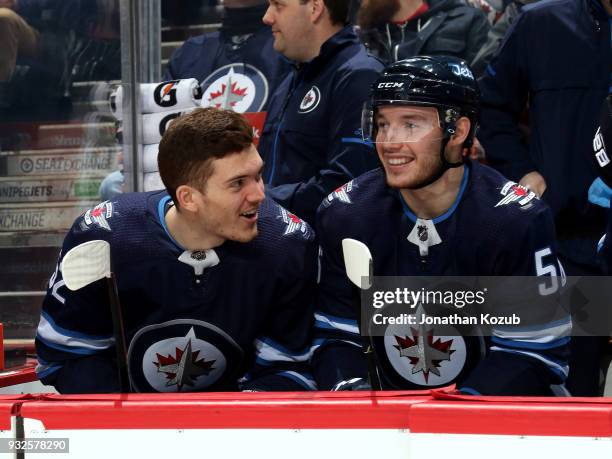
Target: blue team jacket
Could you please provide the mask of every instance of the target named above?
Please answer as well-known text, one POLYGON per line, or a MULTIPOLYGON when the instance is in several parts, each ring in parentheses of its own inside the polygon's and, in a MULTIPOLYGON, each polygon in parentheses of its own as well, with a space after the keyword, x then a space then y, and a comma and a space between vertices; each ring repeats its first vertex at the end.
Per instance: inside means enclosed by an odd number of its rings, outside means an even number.
POLYGON ((265 162, 264 179, 268 186, 267 193, 279 203, 309 222, 313 222, 317 207, 326 195, 352 178, 376 166, 378 161, 374 149, 360 138, 360 119, 362 107, 370 91, 370 87, 383 67, 379 61, 369 55, 350 26, 346 26, 322 45, 320 54, 310 62, 296 66, 296 70, 286 77, 270 101, 266 123, 259 144, 259 150, 265 162))

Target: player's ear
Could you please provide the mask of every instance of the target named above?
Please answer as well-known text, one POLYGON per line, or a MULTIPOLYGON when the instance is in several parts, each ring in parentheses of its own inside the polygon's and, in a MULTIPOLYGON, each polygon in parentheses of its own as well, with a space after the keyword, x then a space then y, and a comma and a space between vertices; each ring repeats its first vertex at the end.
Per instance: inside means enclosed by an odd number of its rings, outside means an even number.
POLYGON ((188 185, 180 185, 176 190, 176 199, 178 202, 179 209, 184 210, 188 212, 196 212, 198 207, 196 201, 199 191, 188 185))
POLYGON ((455 129, 455 133, 451 137, 449 141, 449 145, 463 145, 469 134, 471 126, 470 120, 466 117, 460 117, 456 122, 455 129))

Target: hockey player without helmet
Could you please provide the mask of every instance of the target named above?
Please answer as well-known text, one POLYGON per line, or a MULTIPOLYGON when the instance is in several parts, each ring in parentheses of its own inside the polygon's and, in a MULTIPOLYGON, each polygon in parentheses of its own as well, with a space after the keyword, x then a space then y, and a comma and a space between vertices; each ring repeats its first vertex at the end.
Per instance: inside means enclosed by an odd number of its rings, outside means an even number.
POLYGON ((463 115, 471 120, 470 132, 464 146, 470 147, 475 133, 479 116, 479 88, 470 69, 465 61, 449 56, 417 56, 412 58, 395 62, 386 67, 372 86, 370 97, 364 107, 362 114, 362 131, 364 139, 375 143, 382 143, 392 140, 396 142, 417 142, 434 127, 441 127, 441 138, 449 138, 455 131, 455 122, 463 115), (431 119, 425 119, 410 125, 388 136, 377 136, 379 127, 376 121, 376 109, 382 105, 428 106, 437 108, 438 116, 431 119))

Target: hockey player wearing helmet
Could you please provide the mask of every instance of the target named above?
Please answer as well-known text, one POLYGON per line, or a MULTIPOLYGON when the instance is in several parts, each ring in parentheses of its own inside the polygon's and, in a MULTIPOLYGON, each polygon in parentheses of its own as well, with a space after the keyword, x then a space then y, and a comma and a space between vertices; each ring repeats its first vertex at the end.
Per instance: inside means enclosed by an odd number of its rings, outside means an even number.
MULTIPOLYGON (((319 389, 368 389, 366 364, 363 356, 358 321, 361 312, 356 310, 351 285, 345 273, 341 242, 346 238, 356 239, 367 245, 372 252, 374 276, 513 276, 562 275, 562 267, 557 261, 552 218, 549 209, 533 193, 509 181, 492 169, 463 157, 462 152, 472 142, 478 118, 478 87, 467 64, 457 58, 418 56, 389 65, 374 84, 362 117, 363 136, 375 144, 382 168, 365 173, 329 195, 318 209, 317 226, 321 249, 321 272, 319 300, 315 316, 316 338, 312 362, 319 389)), ((431 346, 436 340, 435 327, 429 340, 419 340, 409 326, 388 325, 384 336, 373 338, 374 354, 382 387, 396 389, 424 389, 456 383, 464 393, 498 395, 552 395, 567 376, 566 352, 572 323, 565 314, 562 320, 525 330, 514 328, 493 331, 490 339, 474 336, 455 336, 432 354, 431 346)))

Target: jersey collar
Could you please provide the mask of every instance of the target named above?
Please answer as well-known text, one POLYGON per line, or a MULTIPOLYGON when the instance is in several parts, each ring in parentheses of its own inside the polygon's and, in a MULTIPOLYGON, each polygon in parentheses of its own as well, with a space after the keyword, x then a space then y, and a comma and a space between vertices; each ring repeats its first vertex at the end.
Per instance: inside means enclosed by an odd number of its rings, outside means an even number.
MULTIPOLYGON (((450 208, 445 212, 441 215, 431 220, 435 224, 443 221, 449 218, 453 214, 461 200, 467 186, 468 181, 470 173, 470 163, 466 161, 463 175, 462 180, 459 191, 455 200, 450 208)), ((415 224, 418 218, 411 210, 403 198, 400 192, 397 190, 397 194, 400 200, 405 215, 415 224)))
POLYGON ((158 216, 159 222, 170 240, 176 247, 182 251, 187 250, 179 244, 172 236, 168 228, 165 220, 165 216, 170 207, 174 205, 172 201, 170 196, 165 196, 158 202, 158 216))

